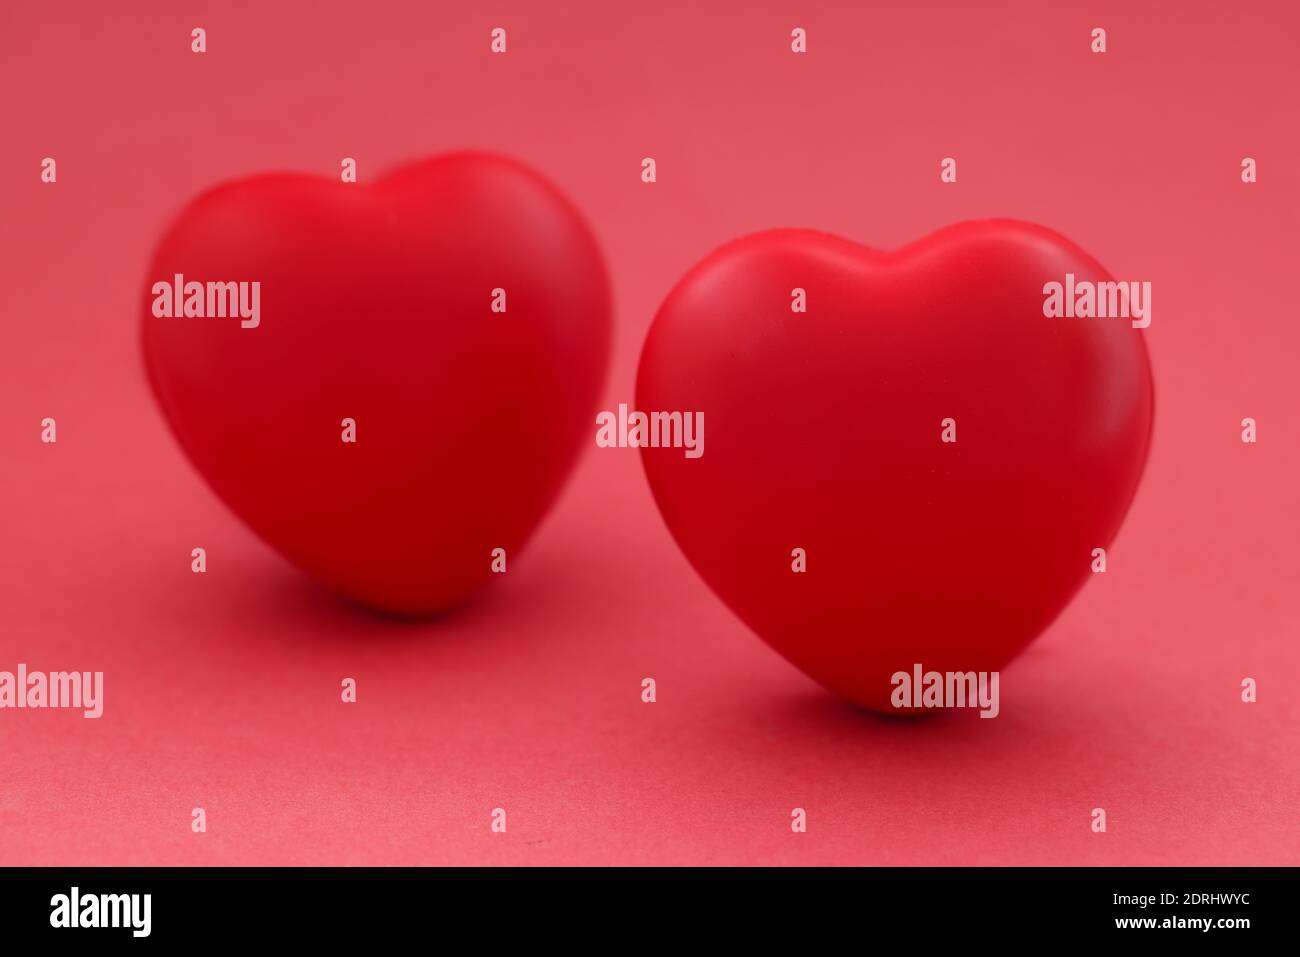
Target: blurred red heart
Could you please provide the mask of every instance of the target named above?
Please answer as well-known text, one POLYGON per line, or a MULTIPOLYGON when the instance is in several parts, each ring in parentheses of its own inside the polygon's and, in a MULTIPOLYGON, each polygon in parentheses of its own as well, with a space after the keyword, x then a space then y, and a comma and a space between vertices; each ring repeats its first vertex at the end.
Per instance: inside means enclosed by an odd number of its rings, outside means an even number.
POLYGON ((955 225, 895 253, 879 253, 828 235, 796 229, 763 233, 726 245, 692 269, 661 306, 644 345, 637 386, 637 409, 706 413, 707 441, 699 459, 672 448, 643 448, 643 464, 665 522, 695 569, 736 614, 781 654, 820 683, 857 703, 888 713, 895 671, 997 671, 1048 626, 1092 572, 1092 549, 1109 547, 1133 497, 1148 452, 1154 392, 1143 334, 1126 319, 1046 318, 1044 285, 1073 273, 1079 282, 1109 279, 1094 259, 1050 230, 1011 221, 955 225), (955 444, 940 441, 944 419, 955 419, 955 444), (792 311, 794 289, 806 290, 806 314, 792 311), (795 548, 806 550, 806 572, 793 572, 795 548))
POLYGON ((575 208, 543 178, 509 159, 479 154, 453 154, 407 166, 367 186, 294 173, 257 176, 217 187, 193 201, 162 240, 149 271, 142 342, 148 375, 161 407, 186 452, 220 497, 270 544, 319 580, 373 607, 405 615, 446 610, 489 576, 494 548, 512 558, 553 500, 583 443, 603 379, 610 345, 610 288, 597 244, 575 208), (257 320, 157 316, 155 283, 172 284, 179 273, 185 283, 260 282, 260 314, 257 320), (356 442, 343 442, 344 418, 354 420, 356 442))

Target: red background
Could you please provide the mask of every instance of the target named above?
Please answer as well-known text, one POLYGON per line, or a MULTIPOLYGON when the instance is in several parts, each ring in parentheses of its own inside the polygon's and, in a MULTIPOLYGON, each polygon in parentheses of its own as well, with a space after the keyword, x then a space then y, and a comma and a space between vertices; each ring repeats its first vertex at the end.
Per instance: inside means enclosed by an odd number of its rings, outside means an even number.
POLYGON ((473 4, 5 4, 0 11, 0 210, 0 669, 104 670, 105 716, 96 722, 67 711, 0 711, 0 864, 655 863, 1300 863, 1297 557, 1296 244, 1300 9, 1293 4, 929 3, 863 4, 473 4), (561 501, 505 577, 452 617, 415 625, 381 620, 317 588, 243 528, 186 463, 147 394, 138 350, 139 296, 152 243, 185 199, 220 178, 283 167, 337 175, 342 156, 356 157, 362 180, 416 155, 463 147, 503 150, 542 170, 584 209, 605 249, 616 293, 616 352, 603 407, 631 400, 639 344, 660 300, 685 269, 718 244, 758 228, 805 225, 888 248, 960 219, 1004 215, 1045 223, 1091 251, 1119 278, 1152 281, 1157 426, 1148 471, 1109 565, 1002 679, 1002 715, 992 722, 961 713, 912 722, 873 717, 831 698, 746 631, 693 575, 656 514, 635 450, 587 450, 561 501), (487 52, 493 26, 510 31, 506 56, 487 52), (1238 441, 1241 417, 1259 420, 1259 444, 1238 441), (939 183, 941 157, 958 158, 959 183, 939 183), (788 51, 793 26, 809 30, 808 55, 788 51), (339 702, 341 677, 358 678, 358 704, 339 702), (1088 52, 1092 27, 1108 29, 1109 53, 1088 52), (1259 160, 1259 183, 1240 183, 1241 157, 1259 160), (208 548, 209 573, 191 574, 189 551, 208 548), (641 157, 657 158, 659 183, 640 183, 641 157), (39 442, 42 417, 58 419, 58 444, 39 442), (1243 676, 1259 681, 1258 704, 1238 700, 1243 676), (39 182, 42 157, 57 158, 58 184, 39 182), (209 53, 190 53, 192 27, 207 28, 209 53), (1089 811, 1107 808, 1109 833, 1091 833, 1089 811), (657 678, 659 702, 640 703, 642 677, 657 678), (508 833, 489 832, 494 806, 508 809, 508 833), (808 809, 808 833, 789 830, 794 806, 808 809), (207 809, 208 833, 190 832, 194 806, 207 809))

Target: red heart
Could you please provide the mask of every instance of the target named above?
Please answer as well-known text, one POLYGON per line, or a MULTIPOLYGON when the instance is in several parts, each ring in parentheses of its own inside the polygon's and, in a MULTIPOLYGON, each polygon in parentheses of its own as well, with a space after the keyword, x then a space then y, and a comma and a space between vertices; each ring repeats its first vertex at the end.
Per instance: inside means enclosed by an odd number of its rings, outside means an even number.
POLYGON ((639 411, 704 412, 708 433, 702 457, 690 458, 677 448, 644 448, 643 462, 661 513, 690 562, 728 606, 775 649, 823 685, 860 704, 889 713, 895 671, 997 671, 1045 629, 1092 572, 1092 549, 1109 547, 1135 492, 1146 457, 1152 424, 1153 388, 1143 334, 1124 318, 1046 318, 1044 285, 1073 273, 1077 283, 1110 279, 1097 261, 1049 229, 996 220, 950 227, 895 253, 879 253, 828 235, 802 230, 769 231, 728 244, 694 267, 665 300, 645 341, 636 390, 639 411), (942 421, 956 420, 956 443, 942 443, 942 421), (795 288, 806 290, 806 314, 791 311, 795 288), (796 547, 806 550, 806 572, 794 573, 796 547))
POLYGON ((494 548, 512 558, 552 502, 583 443, 605 373, 611 336, 609 284, 596 242, 573 205, 538 175, 505 157, 456 153, 416 163, 367 185, 293 174, 259 176, 216 187, 190 205, 162 241, 149 271, 142 341, 148 374, 163 411, 188 455, 221 498, 282 554, 327 584, 379 609, 410 614, 440 611, 456 603, 491 574, 494 548), (260 282, 260 319, 158 317, 153 306, 177 273, 187 282, 244 282, 251 315, 253 282, 260 282), (344 443, 344 418, 355 420, 355 442, 344 443))

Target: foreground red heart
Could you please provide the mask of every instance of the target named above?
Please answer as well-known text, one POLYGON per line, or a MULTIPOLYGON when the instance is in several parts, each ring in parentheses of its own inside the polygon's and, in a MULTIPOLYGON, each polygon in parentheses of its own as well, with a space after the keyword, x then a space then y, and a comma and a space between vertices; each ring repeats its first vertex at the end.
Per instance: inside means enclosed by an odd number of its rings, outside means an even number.
POLYGON ((878 253, 828 235, 796 229, 763 233, 724 246, 695 267, 665 300, 645 342, 637 383, 637 409, 706 413, 707 441, 698 459, 673 448, 644 448, 641 456, 666 524, 696 570, 734 612, 782 655, 823 685, 860 704, 892 714, 893 673, 999 670, 1048 625, 1092 572, 1093 549, 1109 547, 1134 494, 1149 446, 1154 394, 1143 334, 1126 319, 1046 318, 1044 285, 1073 273, 1078 282, 1108 280, 1102 266, 1067 240, 1040 227, 998 220, 950 227, 896 253, 878 253), (806 290, 806 314, 792 311, 794 289, 806 290), (944 419, 954 419, 956 442, 941 442, 944 419), (805 549, 806 572, 795 573, 795 548, 805 549))
POLYGON ((378 609, 405 614, 436 612, 451 607, 491 574, 494 548, 512 558, 554 498, 583 442, 604 375, 611 335, 609 284, 597 245, 576 210, 554 187, 512 160, 480 154, 454 154, 417 163, 366 186, 295 174, 257 176, 215 188, 190 204, 162 241, 149 271, 142 333, 148 376, 164 412, 187 454, 223 500, 277 550, 328 585, 378 609), (178 273, 185 283, 245 282, 250 315, 254 281, 260 282, 260 314, 253 318, 167 317, 157 302, 178 273), (344 419, 355 422, 355 442, 344 442, 344 419))

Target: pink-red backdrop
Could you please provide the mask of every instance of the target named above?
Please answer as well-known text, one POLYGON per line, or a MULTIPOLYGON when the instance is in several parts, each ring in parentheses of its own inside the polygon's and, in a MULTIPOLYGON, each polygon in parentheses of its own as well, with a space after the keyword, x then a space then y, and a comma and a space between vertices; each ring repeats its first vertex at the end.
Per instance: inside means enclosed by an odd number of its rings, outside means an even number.
POLYGON ((7 3, 0 7, 0 289, 0 668, 104 670, 107 710, 98 722, 62 711, 0 711, 0 864, 657 863, 1300 863, 1297 608, 1297 188, 1300 7, 1277 3, 852 3, 419 3, 7 3), (914 722, 875 718, 834 700, 750 635, 697 580, 659 520, 634 450, 589 450, 533 544, 485 594, 446 620, 410 625, 381 620, 321 591, 240 526, 184 460, 147 394, 138 349, 138 308, 147 258, 164 222, 194 192, 222 178, 280 167, 337 175, 341 157, 356 157, 363 179, 412 156, 467 146, 504 150, 544 171, 584 209, 606 250, 616 293, 616 347, 604 407, 631 400, 638 347, 660 299, 688 266, 721 242, 769 226, 807 226, 890 247, 962 218, 1009 216, 1045 223, 1085 246, 1121 278, 1152 281, 1157 423, 1149 470, 1109 564, 1038 643, 1003 673, 1002 716, 987 722, 967 713, 914 722), (509 53, 489 54, 489 30, 508 28, 509 53), (1259 420, 1258 445, 1238 441, 1243 416, 1259 420), (358 704, 339 702, 341 677, 358 678, 358 704), (943 156, 958 158, 959 183, 939 183, 943 156), (788 51, 792 27, 808 29, 808 55, 788 51), (39 443, 42 417, 58 419, 58 444, 39 443), (659 183, 640 183, 641 157, 657 158, 659 183), (207 547, 209 573, 191 574, 189 551, 207 547), (1109 53, 1089 52, 1092 27, 1108 29, 1109 53), (1242 157, 1258 159, 1259 183, 1240 182, 1242 157), (1244 676, 1259 681, 1258 704, 1238 700, 1244 676), (38 180, 44 156, 58 159, 57 185, 38 180), (658 703, 640 703, 642 677, 658 679, 658 703), (207 29, 209 52, 190 53, 192 27, 207 29), (489 832, 495 806, 509 810, 507 834, 489 832), (808 809, 808 833, 790 831, 794 806, 808 809), (1096 806, 1109 812, 1108 834, 1088 827, 1096 806), (208 833, 191 833, 190 812, 206 808, 208 833))

